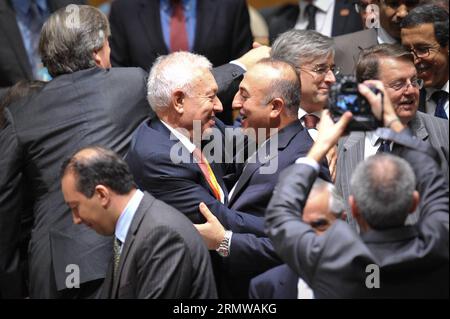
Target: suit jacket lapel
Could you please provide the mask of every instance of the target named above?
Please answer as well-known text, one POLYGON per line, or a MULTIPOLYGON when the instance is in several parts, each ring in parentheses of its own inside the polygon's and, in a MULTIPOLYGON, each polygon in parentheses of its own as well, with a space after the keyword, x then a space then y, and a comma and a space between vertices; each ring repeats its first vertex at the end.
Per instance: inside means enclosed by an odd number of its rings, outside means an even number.
POLYGON ((32 80, 32 75, 31 68, 23 41, 22 36, 17 23, 14 12, 8 1, 0 1, 0 25, 2 25, 1 29, 6 30, 5 34, 7 38, 17 57, 17 60, 24 74, 28 79, 32 80))
POLYGON ((147 35, 147 40, 150 42, 149 47, 153 49, 153 51, 158 52, 162 55, 168 54, 169 50, 166 45, 164 41, 162 29, 161 25, 160 12, 160 1, 155 1, 141 0, 141 5, 142 9, 139 14, 139 18, 147 35))
POLYGON ((348 1, 335 1, 335 6, 333 15, 332 36, 334 36, 338 34, 343 34, 343 30, 345 30, 346 26, 350 19, 349 18, 351 8, 352 4, 349 4, 348 1), (349 14, 346 16, 342 16, 341 14, 342 10, 348 10, 349 14))
POLYGON ((147 193, 144 193, 144 196, 136 211, 129 229, 126 237, 125 242, 123 245, 117 272, 117 278, 114 278, 113 282, 112 293, 112 297, 115 298, 117 296, 121 275, 125 261, 135 240, 136 234, 145 215, 151 205, 152 205, 155 198, 147 193))
POLYGON ((414 135, 421 139, 421 140, 425 140, 427 139, 429 135, 427 130, 424 124, 419 115, 420 114, 416 114, 415 118, 412 120, 411 121, 408 126, 409 126, 414 135))
POLYGON ((350 155, 353 160, 357 163, 358 163, 364 160, 365 140, 365 133, 361 132, 352 132, 347 139, 344 144, 344 148, 350 155))
POLYGON ((197 8, 196 13, 197 17, 196 21, 195 36, 193 48, 193 52, 198 52, 200 48, 206 48, 210 38, 209 39, 210 32, 214 29, 209 26, 214 25, 214 22, 217 18, 218 10, 213 0, 204 0, 200 1, 197 1, 197 8))
POLYGON ((260 147, 253 155, 249 157, 247 164, 237 182, 235 189, 229 202, 229 206, 231 206, 237 197, 239 193, 243 190, 245 186, 256 171, 261 167, 275 158, 289 143, 296 134, 303 130, 301 123, 297 120, 292 123, 279 132, 270 139, 268 141, 264 147, 260 147), (276 137, 278 140, 278 146, 277 151, 273 155, 271 151, 271 143, 276 137), (269 151, 269 154, 266 153, 269 151))

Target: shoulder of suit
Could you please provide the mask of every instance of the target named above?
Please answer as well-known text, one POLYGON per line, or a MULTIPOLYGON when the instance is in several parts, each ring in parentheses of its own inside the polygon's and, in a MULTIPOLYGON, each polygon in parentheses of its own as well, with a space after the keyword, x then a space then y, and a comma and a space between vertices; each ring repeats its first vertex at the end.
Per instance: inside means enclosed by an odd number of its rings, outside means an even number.
POLYGON ((445 119, 439 118, 433 115, 429 114, 419 111, 417 111, 416 116, 420 122, 421 121, 426 127, 428 125, 427 124, 435 126, 438 126, 447 130, 448 132, 449 128, 449 121, 445 119))

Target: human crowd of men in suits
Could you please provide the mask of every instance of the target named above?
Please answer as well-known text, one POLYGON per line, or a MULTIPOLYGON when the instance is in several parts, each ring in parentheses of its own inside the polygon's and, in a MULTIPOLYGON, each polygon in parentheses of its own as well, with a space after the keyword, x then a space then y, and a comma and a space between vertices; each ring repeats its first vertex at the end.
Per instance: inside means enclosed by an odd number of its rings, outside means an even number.
POLYGON ((98 9, 73 0, 0 2, 0 73, 0 209, 0 298, 287 298, 363 298, 448 297, 449 254, 448 249, 449 108, 448 95, 448 2, 418 0, 306 1, 265 11, 272 47, 252 43, 245 1, 182 0, 178 1, 114 0, 109 19, 98 9), (345 129, 355 118, 348 112, 333 122, 327 108, 332 87, 343 73, 357 75, 359 94, 367 100, 382 130, 349 132, 345 129), (367 268, 376 269, 371 278, 367 268), (217 115, 227 113, 222 122, 217 115), (232 111, 238 116, 233 124, 232 111))

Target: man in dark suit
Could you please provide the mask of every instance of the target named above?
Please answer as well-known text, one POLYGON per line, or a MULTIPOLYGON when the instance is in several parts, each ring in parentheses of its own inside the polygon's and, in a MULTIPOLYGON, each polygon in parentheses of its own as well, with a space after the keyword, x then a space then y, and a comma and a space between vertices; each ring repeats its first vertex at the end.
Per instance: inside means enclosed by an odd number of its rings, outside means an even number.
POLYGON ((414 55, 414 62, 418 71, 418 76, 424 80, 424 85, 425 89, 421 97, 420 110, 428 114, 445 119, 449 120, 449 18, 448 11, 438 6, 430 4, 417 7, 402 21, 401 38, 402 45, 414 55))
MULTIPOLYGON (((328 105, 329 93, 332 85, 336 82, 336 78, 339 74, 339 68, 336 67, 334 61, 334 48, 332 39, 315 31, 309 30, 290 30, 280 35, 276 40, 271 49, 271 57, 288 62, 296 67, 302 83, 301 90, 301 103, 298 114, 301 124, 307 129, 313 140, 315 140, 317 133, 317 124, 319 123, 322 110, 328 105)), ((334 149, 327 156, 330 171, 333 181, 335 177, 336 153, 334 149)))
POLYGON ((63 164, 61 182, 65 201, 71 209, 75 224, 84 224, 93 229, 99 234, 105 236, 114 235, 113 256, 103 290, 105 298, 135 298, 195 299, 216 298, 217 296, 209 254, 201 238, 189 220, 181 213, 149 194, 136 189, 127 165, 115 152, 99 147, 87 147, 78 151, 63 164))
MULTIPOLYGON (((432 145, 438 151, 444 175, 448 182, 449 170, 449 130, 448 121, 417 111, 419 100, 419 90, 423 83, 419 79, 412 54, 399 45, 389 44, 382 44, 363 50, 357 65, 357 79, 359 83, 369 79, 380 79, 386 87, 386 91, 394 106, 396 113, 404 125, 408 126, 412 134, 432 145)), ((397 153, 395 145, 389 145, 389 149, 383 150, 382 146, 383 142, 374 130, 366 132, 353 132, 339 141, 337 174, 336 185, 346 200, 350 194, 350 180, 357 164, 375 153, 385 151, 397 153)), ((413 214, 408 218, 408 222, 414 222, 417 216, 413 214)))
MULTIPOLYGON (((115 0, 111 6, 110 20, 113 37, 111 41, 111 57, 113 66, 128 66, 139 67, 149 71, 153 63, 158 56, 181 50, 196 53, 206 57, 217 67, 239 58, 251 48, 253 39, 250 27, 249 16, 246 1, 242 0, 178 0, 174 1, 166 0, 115 0), (182 12, 177 25, 173 22, 178 12, 182 12), (184 35, 183 45, 179 45, 173 41, 179 42, 184 35)), ((230 125, 232 121, 231 109, 227 108, 218 117, 230 125)))
POLYGON ((419 5, 422 0, 405 1, 377 0, 373 0, 370 8, 375 9, 366 22, 366 30, 351 33, 334 38, 335 42, 336 53, 335 57, 336 65, 339 66, 344 74, 354 74, 356 65, 360 51, 377 44, 390 43, 400 43, 400 23, 415 6, 419 5), (372 19, 374 14, 376 19, 372 19))
MULTIPOLYGON (((174 26, 170 24, 170 20, 174 4, 167 0, 115 0, 111 6, 110 20, 113 37, 111 43, 111 57, 113 66, 138 66, 148 71, 157 57, 180 49, 171 47, 170 31, 174 26)), ((180 0, 186 19, 185 23, 188 40, 188 46, 182 51, 188 51, 205 56, 217 67, 240 57, 252 47, 252 37, 249 22, 248 9, 244 0, 230 0, 226 1, 212 0, 180 0)))
MULTIPOLYGON (((333 184, 318 178, 314 183, 309 194, 302 216, 303 221, 311 226, 318 235, 322 234, 338 219, 346 220, 345 206, 343 198, 337 192, 333 184)), ((250 283, 249 296, 252 299, 312 299, 314 296, 309 286, 291 269, 286 265, 281 265, 253 278, 250 283)))
POLYGON ((266 221, 267 231, 281 257, 313 289, 315 298, 431 298, 435 297, 448 298, 449 292, 448 280, 449 276, 448 228, 449 214, 448 184, 437 163, 437 155, 430 145, 413 137, 397 116, 382 83, 378 81, 368 81, 358 89, 369 101, 375 114, 381 114, 381 108, 384 103, 383 124, 393 130, 380 130, 379 134, 399 145, 401 158, 391 155, 377 155, 362 163, 356 168, 352 182, 352 195, 350 202, 352 213, 360 226, 362 233, 361 237, 345 223, 337 220, 323 235, 317 236, 310 226, 303 222, 300 218, 311 187, 317 175, 317 164, 336 143, 345 130, 352 116, 348 111, 335 125, 327 113, 321 119, 318 138, 308 155, 283 173, 267 211, 266 221), (420 220, 416 226, 404 226, 405 218, 419 204, 420 220), (374 86, 384 93, 384 102, 369 89, 367 85, 374 86))
POLYGON ((6 0, 0 2, 0 98, 5 88, 11 86, 21 80, 44 79, 39 76, 38 63, 35 58, 38 53, 38 48, 33 46, 35 37, 37 41, 39 37, 40 28, 48 15, 60 8, 64 7, 72 3, 79 4, 85 3, 85 1, 79 0, 37 0, 34 5, 31 0, 16 1, 6 0), (38 21, 34 21, 29 17, 33 14, 30 12, 33 5, 37 6, 39 16, 38 21))
POLYGON ((352 1, 346 0, 342 1, 326 0, 308 0, 304 1, 299 1, 299 5, 291 4, 283 5, 279 7, 262 10, 263 15, 268 23, 269 33, 269 39, 271 43, 281 34, 291 29, 307 30, 315 30, 327 36, 336 36, 361 30, 362 26, 360 18, 356 12, 352 1))
POLYGON ((16 270, 18 263, 18 245, 19 223, 24 199, 27 194, 33 196, 33 208, 34 224, 29 248, 30 296, 34 298, 83 297, 94 294, 105 275, 111 252, 110 241, 87 228, 73 225, 69 211, 64 203, 57 176, 62 159, 83 145, 97 144, 112 148, 122 156, 127 152, 132 132, 149 113, 148 105, 145 99, 147 74, 141 69, 110 69, 108 36, 109 32, 108 20, 98 9, 86 6, 77 6, 80 24, 67 24, 71 12, 61 9, 54 13, 44 25, 41 36, 40 51, 45 65, 54 79, 36 94, 5 110, 6 126, 1 130, 0 145, 2 152, 0 159, 0 239, 2 249, 0 257, 1 290, 6 289, 15 283, 7 280, 8 276, 16 270), (67 289, 67 266, 77 264, 80 272, 80 289, 67 289))
MULTIPOLYGON (((257 142, 257 149, 247 160, 245 166, 237 172, 238 179, 230 191, 228 206, 234 210, 249 213, 255 216, 263 217, 268 203, 272 195, 279 172, 294 163, 296 159, 307 153, 313 142, 306 129, 304 129, 297 117, 300 100, 300 82, 295 68, 285 62, 273 60, 262 60, 246 73, 233 103, 233 108, 239 111, 242 118, 241 126, 244 133, 253 135, 257 142)), ((221 226, 219 221, 207 213, 206 218, 208 223, 197 226, 211 250, 224 249, 226 253, 222 261, 221 278, 227 289, 226 296, 236 298, 247 298, 250 279, 280 263, 269 240, 265 237, 259 237, 254 234, 230 230, 221 226), (228 242, 224 248, 224 240, 228 242)), ((322 167, 322 177, 330 178, 325 162, 322 167)))

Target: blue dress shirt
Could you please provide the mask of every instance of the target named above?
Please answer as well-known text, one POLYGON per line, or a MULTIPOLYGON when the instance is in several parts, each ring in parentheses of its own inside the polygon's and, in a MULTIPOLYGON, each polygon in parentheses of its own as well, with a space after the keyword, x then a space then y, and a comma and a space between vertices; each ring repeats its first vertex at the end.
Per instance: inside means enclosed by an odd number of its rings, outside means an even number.
MULTIPOLYGON (((188 36, 189 47, 189 51, 193 50, 195 38, 196 20, 196 16, 197 0, 182 0, 183 5, 185 13, 186 25, 186 29, 188 36)), ((170 22, 172 11, 170 0, 160 0, 160 11, 161 23, 163 34, 165 44, 170 52, 170 22)))
POLYGON ((121 251, 124 245, 122 244, 124 243, 129 229, 133 220, 135 214, 141 202, 144 195, 143 191, 137 190, 121 214, 116 225, 115 232, 115 237, 122 243, 121 247, 121 251))

